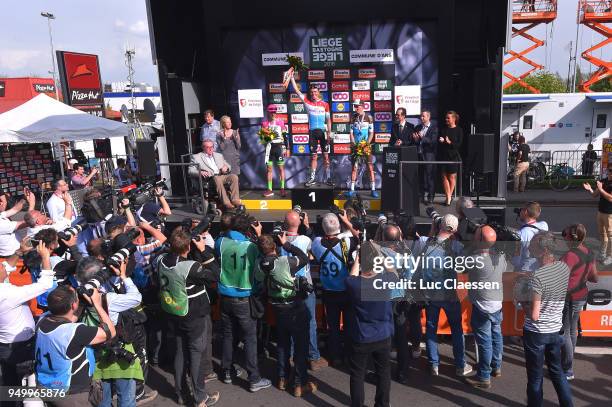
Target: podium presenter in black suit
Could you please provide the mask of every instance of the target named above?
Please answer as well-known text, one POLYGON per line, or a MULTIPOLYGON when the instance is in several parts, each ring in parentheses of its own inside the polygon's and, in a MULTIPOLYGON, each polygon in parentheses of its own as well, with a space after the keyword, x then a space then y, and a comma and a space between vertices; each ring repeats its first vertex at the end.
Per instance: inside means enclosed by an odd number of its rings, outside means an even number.
POLYGON ((393 125, 391 138, 389 142, 389 146, 405 146, 414 145, 413 135, 414 131, 414 126, 406 120, 406 112, 405 108, 398 108, 396 112, 395 117, 396 121, 393 125))
MULTIPOLYGON (((431 115, 430 111, 424 110, 420 117, 421 123, 415 127, 413 135, 414 142, 417 146, 419 161, 436 161, 438 146, 438 127, 430 121, 431 115)), ((423 175, 423 189, 422 194, 424 203, 432 205, 435 193, 436 164, 423 164, 420 169, 423 175)))

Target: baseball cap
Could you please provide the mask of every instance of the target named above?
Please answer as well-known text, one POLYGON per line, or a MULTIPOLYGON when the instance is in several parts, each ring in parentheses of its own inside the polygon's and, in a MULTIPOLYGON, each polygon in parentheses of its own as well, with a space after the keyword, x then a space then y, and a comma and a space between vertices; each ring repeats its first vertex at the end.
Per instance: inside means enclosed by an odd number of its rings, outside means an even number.
POLYGON ((118 226, 122 226, 126 224, 127 224, 127 218, 123 216, 115 215, 114 215, 109 219, 107 220, 105 224, 104 229, 107 234, 114 228, 118 226))

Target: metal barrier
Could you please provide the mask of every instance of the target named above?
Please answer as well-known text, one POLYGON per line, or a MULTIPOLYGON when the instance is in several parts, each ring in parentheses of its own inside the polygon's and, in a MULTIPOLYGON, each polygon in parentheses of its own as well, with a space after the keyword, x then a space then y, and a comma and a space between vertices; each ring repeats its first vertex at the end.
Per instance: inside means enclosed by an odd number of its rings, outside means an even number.
POLYGON ((564 164, 573 169, 573 173, 567 175, 590 176, 600 173, 601 158, 602 150, 592 150, 596 156, 590 158, 584 154, 589 150, 565 150, 563 151, 553 151, 551 161, 550 163, 551 167, 564 164))
MULTIPOLYGON (((400 174, 403 174, 403 164, 410 164, 425 165, 432 164, 436 165, 441 164, 453 164, 458 165, 459 169, 457 174, 457 178, 454 193, 454 197, 456 198, 458 194, 457 190, 459 190, 459 196, 462 196, 462 179, 463 174, 462 161, 400 161, 400 174)), ((400 182, 400 208, 404 206, 403 197, 403 184, 404 183, 400 182)))

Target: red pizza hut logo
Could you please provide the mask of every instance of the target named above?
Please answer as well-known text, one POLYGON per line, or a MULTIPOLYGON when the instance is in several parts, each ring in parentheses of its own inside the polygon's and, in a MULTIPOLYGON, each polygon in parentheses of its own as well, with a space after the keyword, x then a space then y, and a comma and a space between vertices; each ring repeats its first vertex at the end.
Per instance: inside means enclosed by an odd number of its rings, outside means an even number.
POLYGON ((304 133, 308 133, 309 129, 309 128, 308 124, 293 124, 291 127, 291 131, 293 134, 304 133))
POLYGON ((291 93, 290 96, 290 102, 293 103, 301 103, 302 101, 298 95, 297 93, 291 93))
POLYGON ((369 79, 376 78, 376 69, 374 68, 362 68, 358 70, 358 78, 363 79, 369 79))
POLYGON ((333 72, 333 79, 349 79, 350 77, 350 70, 348 69, 334 69, 333 72))
POLYGON ((333 150, 334 154, 350 154, 351 150, 350 148, 350 144, 334 144, 333 146, 333 150))
POLYGON ((348 91, 349 89, 349 82, 347 81, 333 81, 335 82, 331 82, 331 90, 332 92, 341 91, 348 91))
POLYGON ((282 83, 270 83, 269 86, 269 92, 272 93, 284 93, 286 90, 282 83))
POLYGON ((373 140, 377 143, 388 144, 391 138, 391 134, 389 133, 375 133, 375 140, 373 140))
POLYGON ((369 101, 370 99, 370 92, 368 91, 354 91, 352 94, 352 100, 355 101, 356 99, 360 99, 362 101, 369 101))
POLYGON ((241 107, 245 107, 247 104, 247 103, 246 99, 240 99, 240 103, 239 101, 241 107))
POLYGON ((349 123, 350 119, 350 117, 349 113, 333 113, 332 116, 332 121, 336 123, 349 123))
POLYGON ((325 71, 323 70, 309 70, 307 74, 307 78, 309 81, 318 80, 324 80, 325 78, 325 71))
POLYGON ((390 101, 374 101, 374 110, 377 111, 387 111, 392 109, 392 102, 390 101))
POLYGON ((349 92, 332 92, 331 97, 332 95, 332 101, 334 102, 349 101, 349 92))
POLYGON ((392 121, 393 117, 392 113, 390 112, 376 112, 374 115, 374 120, 377 121, 392 121))
POLYGON ((293 144, 307 144, 309 141, 309 135, 305 134, 294 134, 292 137, 293 144))

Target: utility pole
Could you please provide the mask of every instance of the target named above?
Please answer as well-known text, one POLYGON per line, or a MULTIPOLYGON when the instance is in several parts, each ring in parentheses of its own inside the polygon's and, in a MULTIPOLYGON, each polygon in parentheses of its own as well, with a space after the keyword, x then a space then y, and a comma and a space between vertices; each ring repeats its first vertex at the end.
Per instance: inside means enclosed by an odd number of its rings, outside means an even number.
POLYGON ((52 61, 52 75, 54 83, 55 89, 55 94, 56 100, 59 100, 59 93, 58 84, 56 78, 56 72, 55 55, 53 41, 51 24, 51 20, 55 20, 55 16, 49 12, 41 12, 41 17, 47 18, 49 35, 50 42, 50 46, 52 61))
POLYGON ((130 88, 130 98, 131 116, 131 120, 134 124, 136 121, 136 102, 134 88, 135 86, 134 81, 134 77, 135 73, 133 65, 133 59, 135 55, 135 49, 128 46, 126 46, 125 57, 126 61, 125 62, 128 69, 128 74, 127 78, 130 88))

